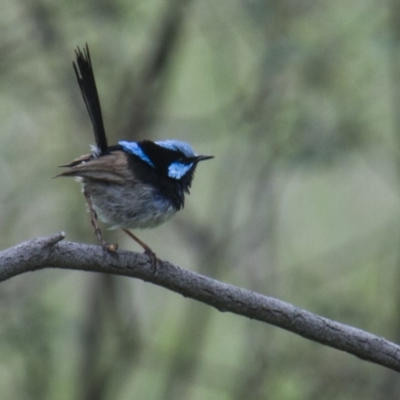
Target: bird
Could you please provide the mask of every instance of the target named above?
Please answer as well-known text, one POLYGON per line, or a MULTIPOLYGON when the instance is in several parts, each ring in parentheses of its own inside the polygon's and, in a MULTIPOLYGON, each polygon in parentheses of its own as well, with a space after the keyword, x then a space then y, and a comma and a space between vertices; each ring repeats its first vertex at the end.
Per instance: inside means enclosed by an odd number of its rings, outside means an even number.
POLYGON ((133 141, 121 140, 115 145, 108 145, 96 83, 88 43, 81 50, 78 46, 75 51, 76 59, 73 63, 73 69, 92 124, 95 140, 90 152, 60 167, 66 169, 56 177, 75 177, 81 184, 87 204, 92 226, 99 242, 105 250, 115 254, 119 244, 109 244, 104 239, 98 223, 98 219, 111 225, 110 229, 121 229, 141 246, 146 254, 151 257, 153 265, 157 269, 157 258, 155 252, 145 243, 129 230, 141 229, 157 227, 168 220, 184 207, 185 197, 189 192, 198 163, 214 157, 209 155, 197 155, 187 142, 173 139, 156 141, 149 140, 133 141))

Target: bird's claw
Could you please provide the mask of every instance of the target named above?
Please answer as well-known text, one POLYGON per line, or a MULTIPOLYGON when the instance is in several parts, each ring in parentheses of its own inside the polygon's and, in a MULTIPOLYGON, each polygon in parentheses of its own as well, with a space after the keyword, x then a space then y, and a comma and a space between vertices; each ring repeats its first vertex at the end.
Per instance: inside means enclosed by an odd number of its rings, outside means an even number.
POLYGON ((118 248, 118 244, 112 244, 104 243, 102 246, 104 249, 105 250, 110 253, 114 253, 117 252, 118 248))

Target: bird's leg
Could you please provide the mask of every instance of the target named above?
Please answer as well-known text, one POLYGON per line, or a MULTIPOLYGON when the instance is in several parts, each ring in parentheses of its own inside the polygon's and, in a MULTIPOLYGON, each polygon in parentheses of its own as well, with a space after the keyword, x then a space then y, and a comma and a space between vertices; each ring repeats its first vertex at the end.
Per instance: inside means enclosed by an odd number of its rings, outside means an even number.
POLYGON ((104 249, 112 253, 116 252, 118 248, 118 244, 109 244, 103 239, 101 231, 98 225, 97 218, 97 214, 93 207, 91 199, 89 194, 84 188, 83 192, 87 202, 90 214, 92 227, 96 235, 98 240, 104 249))
POLYGON ((158 261, 156 254, 154 253, 150 247, 131 232, 129 230, 123 229, 122 229, 125 233, 135 241, 144 249, 144 253, 148 255, 151 258, 152 262, 152 266, 154 271, 154 275, 157 275, 158 261))

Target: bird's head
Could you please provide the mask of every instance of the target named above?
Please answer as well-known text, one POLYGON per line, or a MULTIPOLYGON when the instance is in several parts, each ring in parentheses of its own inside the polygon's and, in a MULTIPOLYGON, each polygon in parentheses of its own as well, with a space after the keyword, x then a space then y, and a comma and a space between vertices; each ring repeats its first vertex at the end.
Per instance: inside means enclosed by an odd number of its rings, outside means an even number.
POLYGON ((153 141, 145 140, 143 141, 135 142, 119 141, 118 143, 122 148, 125 151, 136 156, 151 167, 155 169, 157 173, 166 178, 182 183, 185 191, 187 191, 191 184, 196 166, 201 161, 213 158, 213 156, 201 155, 195 154, 191 146, 187 142, 176 140, 153 141))

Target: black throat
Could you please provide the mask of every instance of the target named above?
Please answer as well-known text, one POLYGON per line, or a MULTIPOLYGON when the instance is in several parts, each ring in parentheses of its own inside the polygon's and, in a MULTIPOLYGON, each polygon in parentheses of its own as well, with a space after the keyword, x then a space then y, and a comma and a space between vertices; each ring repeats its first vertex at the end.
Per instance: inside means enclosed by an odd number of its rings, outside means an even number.
POLYGON ((136 179, 155 188, 161 197, 165 198, 171 202, 174 208, 178 211, 184 207, 184 197, 185 193, 189 193, 189 189, 193 180, 195 165, 193 167, 185 176, 178 180, 171 178, 166 175, 164 170, 160 170, 149 165, 138 157, 134 155, 126 153, 128 157, 128 165, 136 179))

